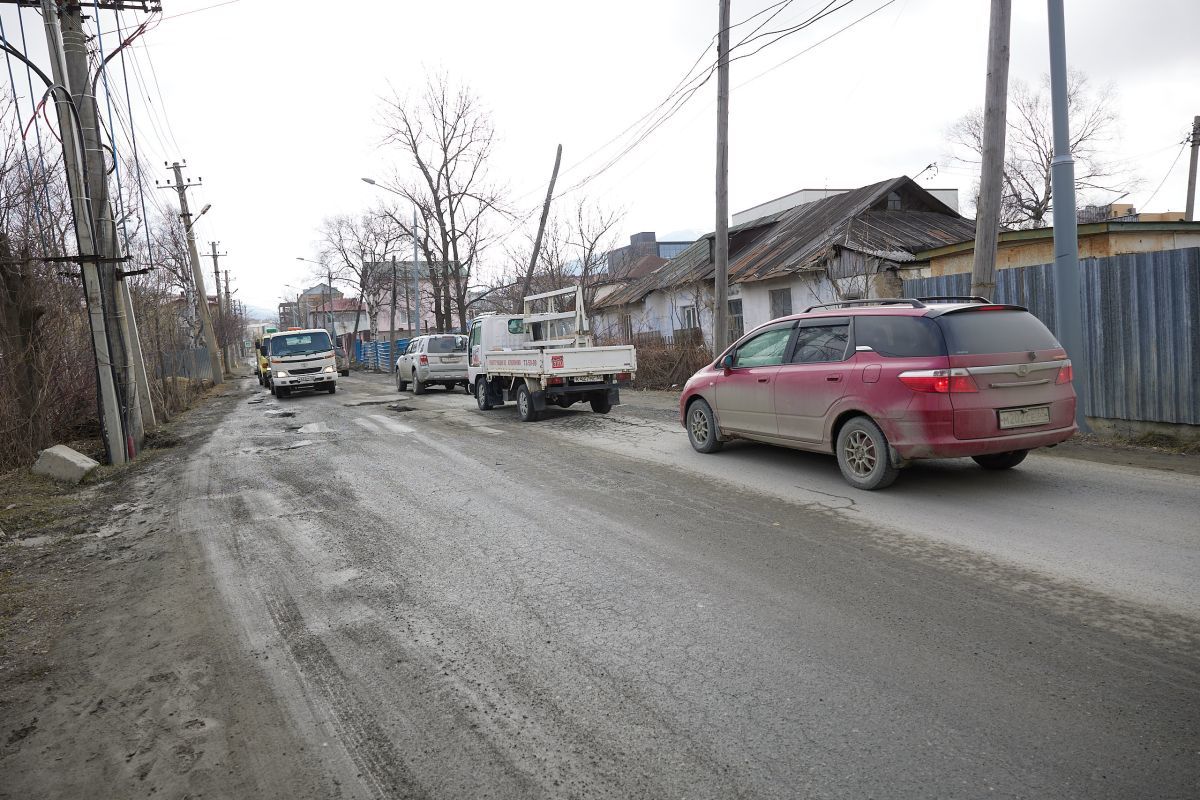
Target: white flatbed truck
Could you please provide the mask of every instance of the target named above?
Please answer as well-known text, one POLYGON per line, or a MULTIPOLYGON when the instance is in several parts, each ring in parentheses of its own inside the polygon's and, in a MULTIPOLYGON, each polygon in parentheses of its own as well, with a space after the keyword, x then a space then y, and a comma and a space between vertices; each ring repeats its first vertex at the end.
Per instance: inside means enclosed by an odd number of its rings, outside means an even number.
POLYGON ((523 314, 485 314, 473 320, 468 341, 469 358, 468 377, 479 408, 485 411, 504 404, 506 400, 516 401, 520 421, 535 421, 547 406, 568 407, 578 402, 589 402, 594 413, 607 413, 620 402, 619 387, 632 379, 637 367, 635 349, 632 345, 594 346, 583 304, 582 287, 575 287, 525 297, 523 314), (559 311, 559 304, 569 304, 568 295, 574 295, 574 310, 559 311))

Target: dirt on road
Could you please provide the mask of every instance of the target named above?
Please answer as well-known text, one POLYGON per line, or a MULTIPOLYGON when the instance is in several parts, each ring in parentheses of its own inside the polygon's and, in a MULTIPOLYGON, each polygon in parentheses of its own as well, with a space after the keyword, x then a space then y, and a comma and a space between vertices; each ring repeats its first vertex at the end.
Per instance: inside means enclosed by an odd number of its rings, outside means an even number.
POLYGON ((236 401, 232 394, 217 395, 158 435, 158 442, 179 447, 148 450, 136 464, 124 469, 106 468, 95 482, 65 489, 21 471, 0 477, 0 667, 0 794, 1 798, 166 797, 340 797, 339 786, 317 774, 266 687, 262 664, 240 644, 196 544, 173 523, 172 481, 180 463, 236 401))

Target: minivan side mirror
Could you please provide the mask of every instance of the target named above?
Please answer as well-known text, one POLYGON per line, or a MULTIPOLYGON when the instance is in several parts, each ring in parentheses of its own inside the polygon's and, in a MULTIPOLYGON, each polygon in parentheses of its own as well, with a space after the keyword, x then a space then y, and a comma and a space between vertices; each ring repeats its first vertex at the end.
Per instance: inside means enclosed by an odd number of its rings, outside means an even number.
POLYGON ((734 363, 734 358, 733 354, 726 354, 721 360, 721 367, 727 372, 733 369, 734 363))

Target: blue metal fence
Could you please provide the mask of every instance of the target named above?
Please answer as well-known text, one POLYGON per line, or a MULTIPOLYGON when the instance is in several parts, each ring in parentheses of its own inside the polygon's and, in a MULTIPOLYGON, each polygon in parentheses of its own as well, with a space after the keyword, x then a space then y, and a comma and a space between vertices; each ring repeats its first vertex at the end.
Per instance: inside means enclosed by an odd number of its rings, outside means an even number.
MULTIPOLYGON (((390 372, 394 365, 395 359, 391 357, 391 343, 388 339, 383 341, 357 342, 355 353, 356 361, 370 369, 377 369, 390 372)), ((403 352, 408 344, 408 339, 397 339, 397 353, 403 352)))
MULTIPOLYGON (((1089 386, 1080 387, 1086 413, 1092 417, 1191 424, 1200 424, 1200 247, 1175 250, 1083 259, 1079 263, 1086 352, 1091 366, 1089 386)), ((1055 286, 1052 265, 1042 265, 998 270, 995 301, 1023 305, 1055 331, 1054 302, 1055 286)), ((969 295, 970 275, 965 273, 904 281, 904 296, 969 295)))

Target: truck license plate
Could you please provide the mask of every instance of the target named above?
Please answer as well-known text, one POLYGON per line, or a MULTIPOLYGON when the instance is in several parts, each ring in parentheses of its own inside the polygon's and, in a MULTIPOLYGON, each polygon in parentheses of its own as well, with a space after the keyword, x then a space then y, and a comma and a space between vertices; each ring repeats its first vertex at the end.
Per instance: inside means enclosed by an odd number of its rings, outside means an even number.
POLYGON ((999 411, 999 429, 1006 429, 1044 425, 1050 422, 1050 411, 1048 406, 1033 406, 999 411))
POLYGON ((589 374, 575 377, 573 383, 593 383, 602 382, 604 379, 604 375, 589 374))

